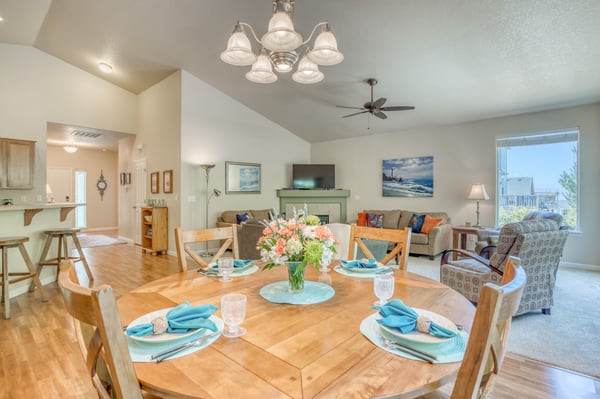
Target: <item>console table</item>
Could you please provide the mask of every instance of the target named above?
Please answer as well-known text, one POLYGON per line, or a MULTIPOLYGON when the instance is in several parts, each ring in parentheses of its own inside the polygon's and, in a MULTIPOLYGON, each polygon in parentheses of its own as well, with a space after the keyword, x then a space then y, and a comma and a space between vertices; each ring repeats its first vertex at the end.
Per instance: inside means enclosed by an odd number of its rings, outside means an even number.
POLYGON ((298 210, 303 209, 306 204, 310 213, 315 214, 322 214, 323 209, 327 209, 327 205, 332 205, 328 213, 329 217, 331 223, 336 222, 346 222, 347 218, 347 199, 350 195, 350 190, 334 189, 329 190, 325 189, 319 190, 283 189, 276 191, 280 201, 280 212, 285 212, 289 217, 290 211, 294 207, 298 210))

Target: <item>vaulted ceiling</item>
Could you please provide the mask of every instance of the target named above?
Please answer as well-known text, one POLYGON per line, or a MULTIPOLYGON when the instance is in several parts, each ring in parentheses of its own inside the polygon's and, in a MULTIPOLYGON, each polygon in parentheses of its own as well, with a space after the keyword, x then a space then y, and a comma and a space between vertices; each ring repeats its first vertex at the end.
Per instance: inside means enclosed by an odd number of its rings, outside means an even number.
POLYGON ((250 82, 243 77, 250 67, 236 67, 223 63, 219 57, 237 20, 251 24, 259 37, 266 31, 272 8, 271 0, 0 0, 0 42, 30 45, 135 93, 139 93, 179 69, 185 70, 309 142, 317 142, 387 132, 398 132, 406 128, 441 125, 589 103, 600 101, 600 22, 600 0, 502 0, 429 0, 411 1, 389 0, 296 0, 295 29, 306 39, 316 23, 328 20, 345 58, 340 65, 320 67, 326 79, 314 85, 301 85, 281 73, 277 82, 265 86, 250 82), (371 97, 367 79, 372 77, 380 81, 374 88, 374 97, 387 97, 387 105, 414 105, 416 110, 388 112, 385 121, 365 114, 342 119, 353 110, 335 107, 339 105, 361 107, 371 97), (101 74, 97 65, 100 61, 109 62, 114 68, 111 75, 101 74))

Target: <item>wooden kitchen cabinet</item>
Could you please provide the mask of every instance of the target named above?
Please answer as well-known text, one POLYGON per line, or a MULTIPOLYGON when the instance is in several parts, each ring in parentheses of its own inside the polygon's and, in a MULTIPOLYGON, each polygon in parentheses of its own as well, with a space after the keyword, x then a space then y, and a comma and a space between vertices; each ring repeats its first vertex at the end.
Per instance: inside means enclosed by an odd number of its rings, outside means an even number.
POLYGON ((0 188, 11 189, 33 189, 33 178, 35 151, 35 141, 8 139, 0 138, 0 188))

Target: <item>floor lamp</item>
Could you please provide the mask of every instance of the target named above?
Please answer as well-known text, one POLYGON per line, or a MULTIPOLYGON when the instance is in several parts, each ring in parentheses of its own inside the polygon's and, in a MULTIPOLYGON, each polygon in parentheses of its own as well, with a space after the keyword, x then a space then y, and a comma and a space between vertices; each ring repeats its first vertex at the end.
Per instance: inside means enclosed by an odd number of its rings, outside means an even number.
MULTIPOLYGON (((217 189, 209 190, 209 182, 210 170, 216 166, 215 164, 203 164, 199 166, 205 171, 206 179, 206 196, 205 207, 206 205, 205 214, 205 229, 208 229, 209 209, 209 204, 210 200, 214 197, 218 197, 221 195, 221 191, 217 189)), ((214 254, 208 251, 208 246, 209 244, 207 240, 205 251, 198 255, 205 257, 211 256, 214 254)))
POLYGON ((473 184, 471 190, 470 194, 468 195, 467 199, 473 200, 477 200, 476 217, 477 215, 475 227, 479 228, 483 226, 480 225, 480 210, 479 205, 480 207, 479 200, 486 200, 490 199, 490 198, 485 189, 484 184, 473 184))

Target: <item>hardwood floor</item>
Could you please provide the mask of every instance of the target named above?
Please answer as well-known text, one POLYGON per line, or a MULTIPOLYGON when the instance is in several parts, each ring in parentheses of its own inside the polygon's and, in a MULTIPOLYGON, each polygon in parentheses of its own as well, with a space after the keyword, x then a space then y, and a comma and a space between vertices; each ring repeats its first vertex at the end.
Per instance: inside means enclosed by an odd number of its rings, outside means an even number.
MULTIPOLYGON (((11 320, 0 319, 0 398, 97 398, 96 394, 84 371, 84 364, 74 334, 70 318, 63 309, 63 303, 56 282, 45 286, 49 301, 43 304, 33 292, 11 299, 11 320)), ((589 398, 600 398, 600 380, 556 368, 508 353, 491 396, 498 399, 589 398)), ((85 253, 95 278, 94 285, 111 284, 117 295, 121 295, 138 286, 161 277, 177 272, 176 258, 168 255, 156 256, 142 253, 141 248, 128 244, 120 244, 106 247, 84 248, 85 253)), ((82 284, 87 282, 86 275, 79 262, 77 268, 82 284)))

